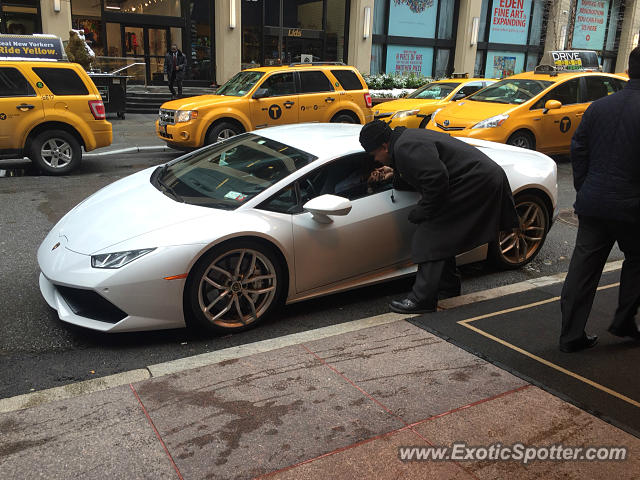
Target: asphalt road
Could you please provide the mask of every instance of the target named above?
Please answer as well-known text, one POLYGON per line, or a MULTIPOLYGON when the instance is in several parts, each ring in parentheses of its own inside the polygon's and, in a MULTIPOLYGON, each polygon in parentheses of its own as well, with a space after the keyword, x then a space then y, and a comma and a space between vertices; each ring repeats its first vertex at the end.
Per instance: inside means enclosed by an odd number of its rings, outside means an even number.
MULTIPOLYGON (((102 187, 133 172, 168 161, 178 153, 148 153, 87 159, 78 173, 67 177, 48 177, 34 175, 25 161, 0 161, 0 196, 0 338, 0 399, 12 396, 147 366, 152 364, 362 318, 388 312, 387 303, 410 288, 412 280, 402 280, 288 306, 277 316, 253 330, 235 335, 220 336, 203 334, 186 329, 107 335, 78 328, 61 322, 41 296, 38 285, 37 249, 51 227, 73 206, 102 187)), ((541 252, 536 259, 524 268, 514 271, 497 271, 485 262, 462 267, 463 292, 468 293, 567 270, 575 238, 576 222, 571 212, 574 195, 570 165, 566 159, 558 159, 561 217, 554 225, 541 252)), ((615 247, 609 260, 622 259, 622 253, 615 247)))

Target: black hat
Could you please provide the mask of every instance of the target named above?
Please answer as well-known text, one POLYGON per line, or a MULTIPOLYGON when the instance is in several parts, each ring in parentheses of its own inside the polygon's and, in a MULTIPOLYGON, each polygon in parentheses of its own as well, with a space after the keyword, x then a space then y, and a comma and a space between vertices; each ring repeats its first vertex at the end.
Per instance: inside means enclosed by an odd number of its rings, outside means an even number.
POLYGON ((386 122, 379 120, 374 120, 364 125, 360 132, 359 141, 366 152, 370 153, 377 149, 384 143, 389 142, 392 132, 392 130, 386 122))
POLYGON ((628 74, 630 79, 640 78, 640 45, 631 51, 629 58, 628 74))

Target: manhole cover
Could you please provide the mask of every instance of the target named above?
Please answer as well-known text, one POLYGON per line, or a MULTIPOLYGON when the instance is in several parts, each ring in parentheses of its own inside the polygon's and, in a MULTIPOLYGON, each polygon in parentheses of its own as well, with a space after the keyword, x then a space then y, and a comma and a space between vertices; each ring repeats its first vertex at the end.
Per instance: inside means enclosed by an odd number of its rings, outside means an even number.
POLYGON ((558 220, 567 224, 577 227, 579 222, 577 217, 572 209, 560 209, 558 216, 558 220))

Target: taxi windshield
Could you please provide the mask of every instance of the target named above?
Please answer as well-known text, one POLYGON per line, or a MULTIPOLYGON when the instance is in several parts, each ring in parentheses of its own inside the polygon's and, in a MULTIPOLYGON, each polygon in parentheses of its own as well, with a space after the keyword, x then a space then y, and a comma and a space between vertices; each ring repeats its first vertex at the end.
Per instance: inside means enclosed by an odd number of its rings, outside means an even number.
POLYGON ((434 99, 439 100, 443 99, 451 93, 460 83, 451 82, 443 83, 437 82, 439 83, 431 83, 421 87, 407 96, 406 98, 423 99, 434 99))
POLYGON ((193 205, 229 210, 233 210, 297 170, 307 165, 318 157, 282 143, 258 135, 246 133, 199 150, 176 161, 158 168, 152 176, 152 184, 164 193, 178 201, 193 205))
POLYGON ((495 103, 514 104, 520 104, 528 101, 553 84, 553 82, 541 80, 517 79, 507 79, 496 83, 478 92, 467 97, 467 100, 495 103))
POLYGON ((249 92, 256 83, 264 74, 264 72, 252 71, 243 71, 238 73, 218 89, 215 93, 216 95, 237 96, 243 96, 249 92))

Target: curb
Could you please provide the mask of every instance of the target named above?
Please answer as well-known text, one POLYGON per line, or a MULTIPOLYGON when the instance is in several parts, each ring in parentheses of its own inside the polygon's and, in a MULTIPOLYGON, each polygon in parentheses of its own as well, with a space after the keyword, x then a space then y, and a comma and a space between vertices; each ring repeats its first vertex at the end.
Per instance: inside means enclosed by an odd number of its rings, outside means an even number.
MULTIPOLYGON (((223 361, 245 357, 307 342, 404 320, 412 316, 393 313, 387 313, 376 316, 265 340, 148 366, 144 368, 124 372, 7 398, 0 399, 0 414, 28 408, 56 401, 88 394, 152 378, 181 372, 192 369, 215 364, 223 361)), ((451 309, 474 303, 496 298, 562 282, 566 276, 566 272, 544 277, 540 277, 513 284, 464 295, 439 302, 439 308, 451 309)), ((607 263, 602 272, 608 272, 620 269, 623 264, 621 260, 607 263)))
POLYGON ((179 153, 178 151, 167 146, 137 146, 133 147, 130 147, 96 153, 84 153, 82 158, 93 158, 111 155, 123 154, 140 153, 166 152, 169 151, 179 153))

